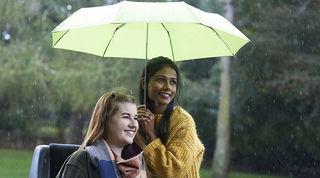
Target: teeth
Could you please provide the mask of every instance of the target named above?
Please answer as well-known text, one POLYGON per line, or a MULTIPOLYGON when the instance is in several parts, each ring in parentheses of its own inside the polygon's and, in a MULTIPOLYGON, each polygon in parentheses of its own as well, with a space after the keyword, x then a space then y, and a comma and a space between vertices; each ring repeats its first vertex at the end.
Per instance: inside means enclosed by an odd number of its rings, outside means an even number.
POLYGON ((135 133, 135 131, 124 131, 131 135, 134 135, 135 133))
POLYGON ((161 95, 167 98, 171 97, 170 96, 169 94, 164 93, 162 94, 161 95))

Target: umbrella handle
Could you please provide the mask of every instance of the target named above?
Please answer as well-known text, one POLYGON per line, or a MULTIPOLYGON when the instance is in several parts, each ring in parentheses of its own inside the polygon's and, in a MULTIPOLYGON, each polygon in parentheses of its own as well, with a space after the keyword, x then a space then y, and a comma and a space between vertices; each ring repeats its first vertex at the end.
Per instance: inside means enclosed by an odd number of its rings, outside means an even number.
POLYGON ((147 92, 147 78, 146 80, 147 76, 147 59, 145 59, 145 63, 144 78, 144 93, 143 100, 143 104, 146 105, 146 98, 147 96, 146 97, 147 93, 146 90, 147 92))
POLYGON ((146 50, 145 55, 146 53, 145 60, 145 66, 144 77, 145 75, 144 80, 144 95, 143 104, 147 105, 146 104, 146 99, 147 95, 146 97, 147 93, 146 91, 147 87, 147 68, 148 52, 148 35, 149 27, 149 23, 147 23, 146 30, 146 48, 145 48, 146 50))

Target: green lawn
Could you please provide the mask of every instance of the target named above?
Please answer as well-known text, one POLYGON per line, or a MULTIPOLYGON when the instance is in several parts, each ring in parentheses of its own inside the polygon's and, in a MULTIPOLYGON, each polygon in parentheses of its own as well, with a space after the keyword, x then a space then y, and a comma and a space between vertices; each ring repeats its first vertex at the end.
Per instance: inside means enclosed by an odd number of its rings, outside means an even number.
MULTIPOLYGON (((288 177, 278 176, 264 175, 258 174, 244 173, 236 172, 232 172, 229 174, 229 178, 286 178, 288 177)), ((207 169, 202 169, 200 173, 201 177, 202 178, 210 178, 210 171, 207 169)))
POLYGON ((27 150, 29 151, 23 150, 18 150, 0 149, 0 174, 0 178, 27 178, 28 176, 30 166, 32 158, 33 151, 27 150))
MULTIPOLYGON (((0 149, 0 174, 0 178, 27 178, 29 173, 29 170, 32 158, 33 151, 27 150, 29 151, 23 150, 16 150, 0 149)), ((285 178, 287 177, 273 176, 261 175, 255 174, 243 173, 231 172, 229 178, 285 178)), ((207 169, 202 169, 201 172, 201 178, 209 178, 210 176, 210 171, 207 169)))

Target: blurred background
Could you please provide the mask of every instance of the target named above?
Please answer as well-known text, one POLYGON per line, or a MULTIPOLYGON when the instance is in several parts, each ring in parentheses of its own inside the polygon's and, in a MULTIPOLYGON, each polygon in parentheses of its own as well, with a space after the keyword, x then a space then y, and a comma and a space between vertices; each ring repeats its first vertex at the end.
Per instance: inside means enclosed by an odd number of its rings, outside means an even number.
MULTIPOLYGON (((231 59, 230 71, 231 77, 230 136, 230 177, 299 177, 303 178, 320 177, 320 32, 320 1, 312 0, 234 0, 231 4, 233 8, 233 24, 247 36, 251 41, 231 59)), ((119 1, 113 0, 0 0, 0 140, 0 177, 27 177, 31 162, 33 149, 39 144, 58 143, 71 143, 80 144, 82 140, 95 103, 102 94, 111 90, 127 91, 138 98, 138 81, 144 66, 144 60, 106 59, 87 54, 51 48, 51 30, 75 11, 82 7, 97 6, 117 3, 119 1)), ((208 177, 215 149, 217 116, 219 101, 220 73, 219 58, 194 60, 177 63, 182 73, 183 79, 182 93, 179 100, 181 105, 192 114, 197 125, 198 133, 206 148, 205 158, 201 172, 202 177, 208 177)), ((185 0, 186 3, 208 12, 225 13, 224 0, 185 0)))

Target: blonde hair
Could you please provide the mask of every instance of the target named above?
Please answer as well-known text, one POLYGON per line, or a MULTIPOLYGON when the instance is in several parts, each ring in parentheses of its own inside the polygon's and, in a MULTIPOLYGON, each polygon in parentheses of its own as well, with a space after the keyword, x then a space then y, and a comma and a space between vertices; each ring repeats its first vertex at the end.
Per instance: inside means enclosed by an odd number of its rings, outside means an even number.
POLYGON ((110 92, 101 96, 99 100, 97 102, 93 111, 87 132, 85 137, 80 147, 80 148, 84 148, 89 145, 93 144, 96 140, 101 138, 106 139, 108 136, 108 120, 115 114, 116 114, 119 109, 118 103, 127 102, 135 104, 135 102, 134 97, 131 96, 123 93, 111 92, 110 92))

